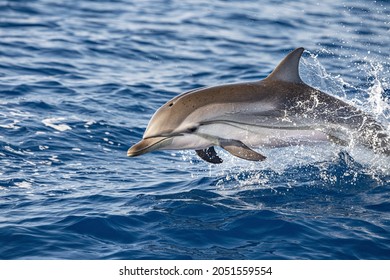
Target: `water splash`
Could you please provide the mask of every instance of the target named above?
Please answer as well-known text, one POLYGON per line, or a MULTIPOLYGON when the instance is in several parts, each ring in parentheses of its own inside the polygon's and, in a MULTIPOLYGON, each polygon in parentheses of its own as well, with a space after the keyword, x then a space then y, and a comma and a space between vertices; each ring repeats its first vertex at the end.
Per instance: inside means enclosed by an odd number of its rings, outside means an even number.
MULTIPOLYGON (((297 181, 297 175, 301 180, 302 172, 309 172, 312 182, 314 175, 316 184, 327 186, 335 186, 346 181, 351 185, 358 185, 361 178, 370 178, 380 184, 385 183, 390 172, 388 157, 374 153, 370 150, 357 145, 352 139, 347 147, 341 147, 333 144, 325 143, 313 146, 295 146, 282 148, 262 150, 267 156, 267 160, 263 162, 250 162, 233 157, 219 148, 218 152, 224 159, 223 165, 208 165, 208 169, 200 170, 196 168, 190 172, 192 177, 204 176, 206 170, 209 177, 217 178, 214 183, 219 190, 273 188, 277 186, 288 188, 294 186, 297 181), (278 177, 288 179, 283 182, 277 181, 278 177)), ((383 77, 385 67, 379 62, 367 61, 368 68, 365 72, 367 80, 371 81, 367 88, 352 85, 340 76, 329 73, 321 63, 317 54, 306 51, 310 56, 302 59, 302 69, 304 80, 311 85, 337 97, 350 104, 359 108, 372 115, 386 127, 389 132, 389 127, 389 100, 384 97, 384 92, 389 85, 385 77, 383 77)), ((180 152, 183 161, 188 161, 195 166, 199 166, 200 162, 191 151, 180 152)))
MULTIPOLYGON (((301 66, 302 77, 306 83, 325 92, 329 92, 347 102, 352 103, 347 96, 348 91, 360 92, 360 89, 344 80, 341 75, 336 75, 329 73, 321 63, 318 53, 313 53, 307 50, 304 51, 310 56, 301 58, 301 66)), ((325 53, 329 55, 334 55, 333 53, 325 49, 321 49, 321 53, 325 53)), ((354 104, 359 103, 359 99, 353 100, 354 104)))
POLYGON ((368 96, 368 103, 369 107, 375 116, 379 119, 383 121, 387 121, 387 130, 390 131, 390 122, 389 124, 390 116, 390 102, 389 98, 385 96, 385 90, 389 88, 389 84, 386 77, 382 77, 383 74, 389 74, 389 71, 385 71, 385 67, 381 63, 377 62, 373 62, 369 61, 370 69, 367 71, 372 80, 371 85, 367 90, 368 96))
MULTIPOLYGON (((354 85, 348 82, 339 75, 335 75, 328 73, 324 66, 321 64, 318 53, 305 52, 310 56, 306 57, 302 57, 302 66, 303 78, 308 84, 323 91, 335 96, 352 105, 358 107, 372 115, 387 126, 389 125, 390 117, 390 105, 389 98, 385 96, 385 91, 390 89, 390 85, 387 77, 390 72, 388 63, 384 61, 380 62, 371 57, 366 56, 362 57, 357 54, 353 55, 354 60, 362 61, 362 63, 355 63, 354 67, 358 68, 350 71, 360 71, 368 82, 363 85, 354 85)), ((335 57, 334 53, 323 48, 321 52, 335 57)))

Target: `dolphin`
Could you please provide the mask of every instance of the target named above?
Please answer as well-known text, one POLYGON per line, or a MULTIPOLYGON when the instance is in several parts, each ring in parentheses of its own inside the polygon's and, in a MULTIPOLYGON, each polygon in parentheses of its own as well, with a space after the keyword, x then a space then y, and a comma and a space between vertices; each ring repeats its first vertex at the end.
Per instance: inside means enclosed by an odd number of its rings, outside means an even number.
POLYGON ((223 161, 217 154, 214 147, 218 146, 237 157, 252 161, 262 161, 267 158, 256 149, 264 147, 280 147, 284 146, 316 143, 324 141, 344 145, 359 143, 379 153, 390 155, 390 138, 383 126, 371 116, 337 98, 327 94, 304 83, 301 79, 299 73, 299 60, 305 48, 297 48, 287 55, 273 71, 265 79, 258 81, 221 85, 196 89, 184 93, 170 100, 158 109, 151 118, 141 141, 134 145, 127 151, 127 155, 131 157, 138 156, 156 150, 169 150, 194 149, 200 158, 210 163, 219 164, 223 161))

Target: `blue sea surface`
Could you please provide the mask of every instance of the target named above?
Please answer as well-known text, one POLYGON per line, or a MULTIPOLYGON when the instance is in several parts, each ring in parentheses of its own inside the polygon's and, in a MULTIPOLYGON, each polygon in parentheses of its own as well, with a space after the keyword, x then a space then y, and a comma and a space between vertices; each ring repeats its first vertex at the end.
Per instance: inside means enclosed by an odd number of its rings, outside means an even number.
POLYGON ((346 101, 374 116, 390 131, 390 1, 279 0, 261 1, 202 1, 157 0, 153 1, 99 0, 35 0, 31 1, 0 1, 0 259, 390 259, 390 158, 356 147, 340 147, 330 144, 261 150, 268 158, 263 162, 250 162, 233 157, 219 148, 217 152, 225 159, 222 165, 211 165, 199 159, 193 151, 158 151, 134 158, 126 157, 126 150, 141 138, 151 116, 165 102, 178 94, 198 87, 264 79, 286 54, 297 47, 306 47, 300 66, 301 78, 307 83, 346 101))

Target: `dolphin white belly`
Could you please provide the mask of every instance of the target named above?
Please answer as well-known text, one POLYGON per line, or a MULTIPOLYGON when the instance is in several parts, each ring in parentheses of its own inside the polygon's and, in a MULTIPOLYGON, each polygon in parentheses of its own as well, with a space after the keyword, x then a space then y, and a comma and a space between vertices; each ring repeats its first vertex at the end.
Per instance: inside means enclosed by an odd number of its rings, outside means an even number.
POLYGON ((198 136, 203 137, 216 145, 218 144, 218 139, 239 139, 248 146, 253 148, 260 147, 280 147, 318 142, 329 141, 328 135, 318 130, 308 129, 289 129, 266 127, 250 125, 240 125, 228 123, 215 123, 205 126, 201 126, 197 132, 198 136))

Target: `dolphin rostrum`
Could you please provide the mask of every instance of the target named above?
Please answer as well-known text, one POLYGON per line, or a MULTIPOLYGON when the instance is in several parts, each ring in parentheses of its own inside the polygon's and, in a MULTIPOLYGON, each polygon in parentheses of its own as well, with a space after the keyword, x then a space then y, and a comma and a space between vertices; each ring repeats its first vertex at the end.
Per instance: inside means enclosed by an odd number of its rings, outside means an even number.
POLYGON ((252 161, 262 161, 267 158, 252 148, 276 147, 324 141, 328 141, 343 145, 350 143, 359 143, 372 149, 377 153, 390 155, 390 138, 383 127, 373 117, 350 105, 336 98, 309 86, 301 80, 298 69, 299 61, 304 49, 297 48, 285 57, 269 76, 261 81, 222 85, 197 89, 186 92, 170 100, 155 112, 147 127, 142 140, 128 150, 127 155, 131 157, 141 155, 156 150, 194 149, 199 157, 208 162, 217 164, 223 162, 216 152, 213 146, 219 146, 235 156, 252 161))

